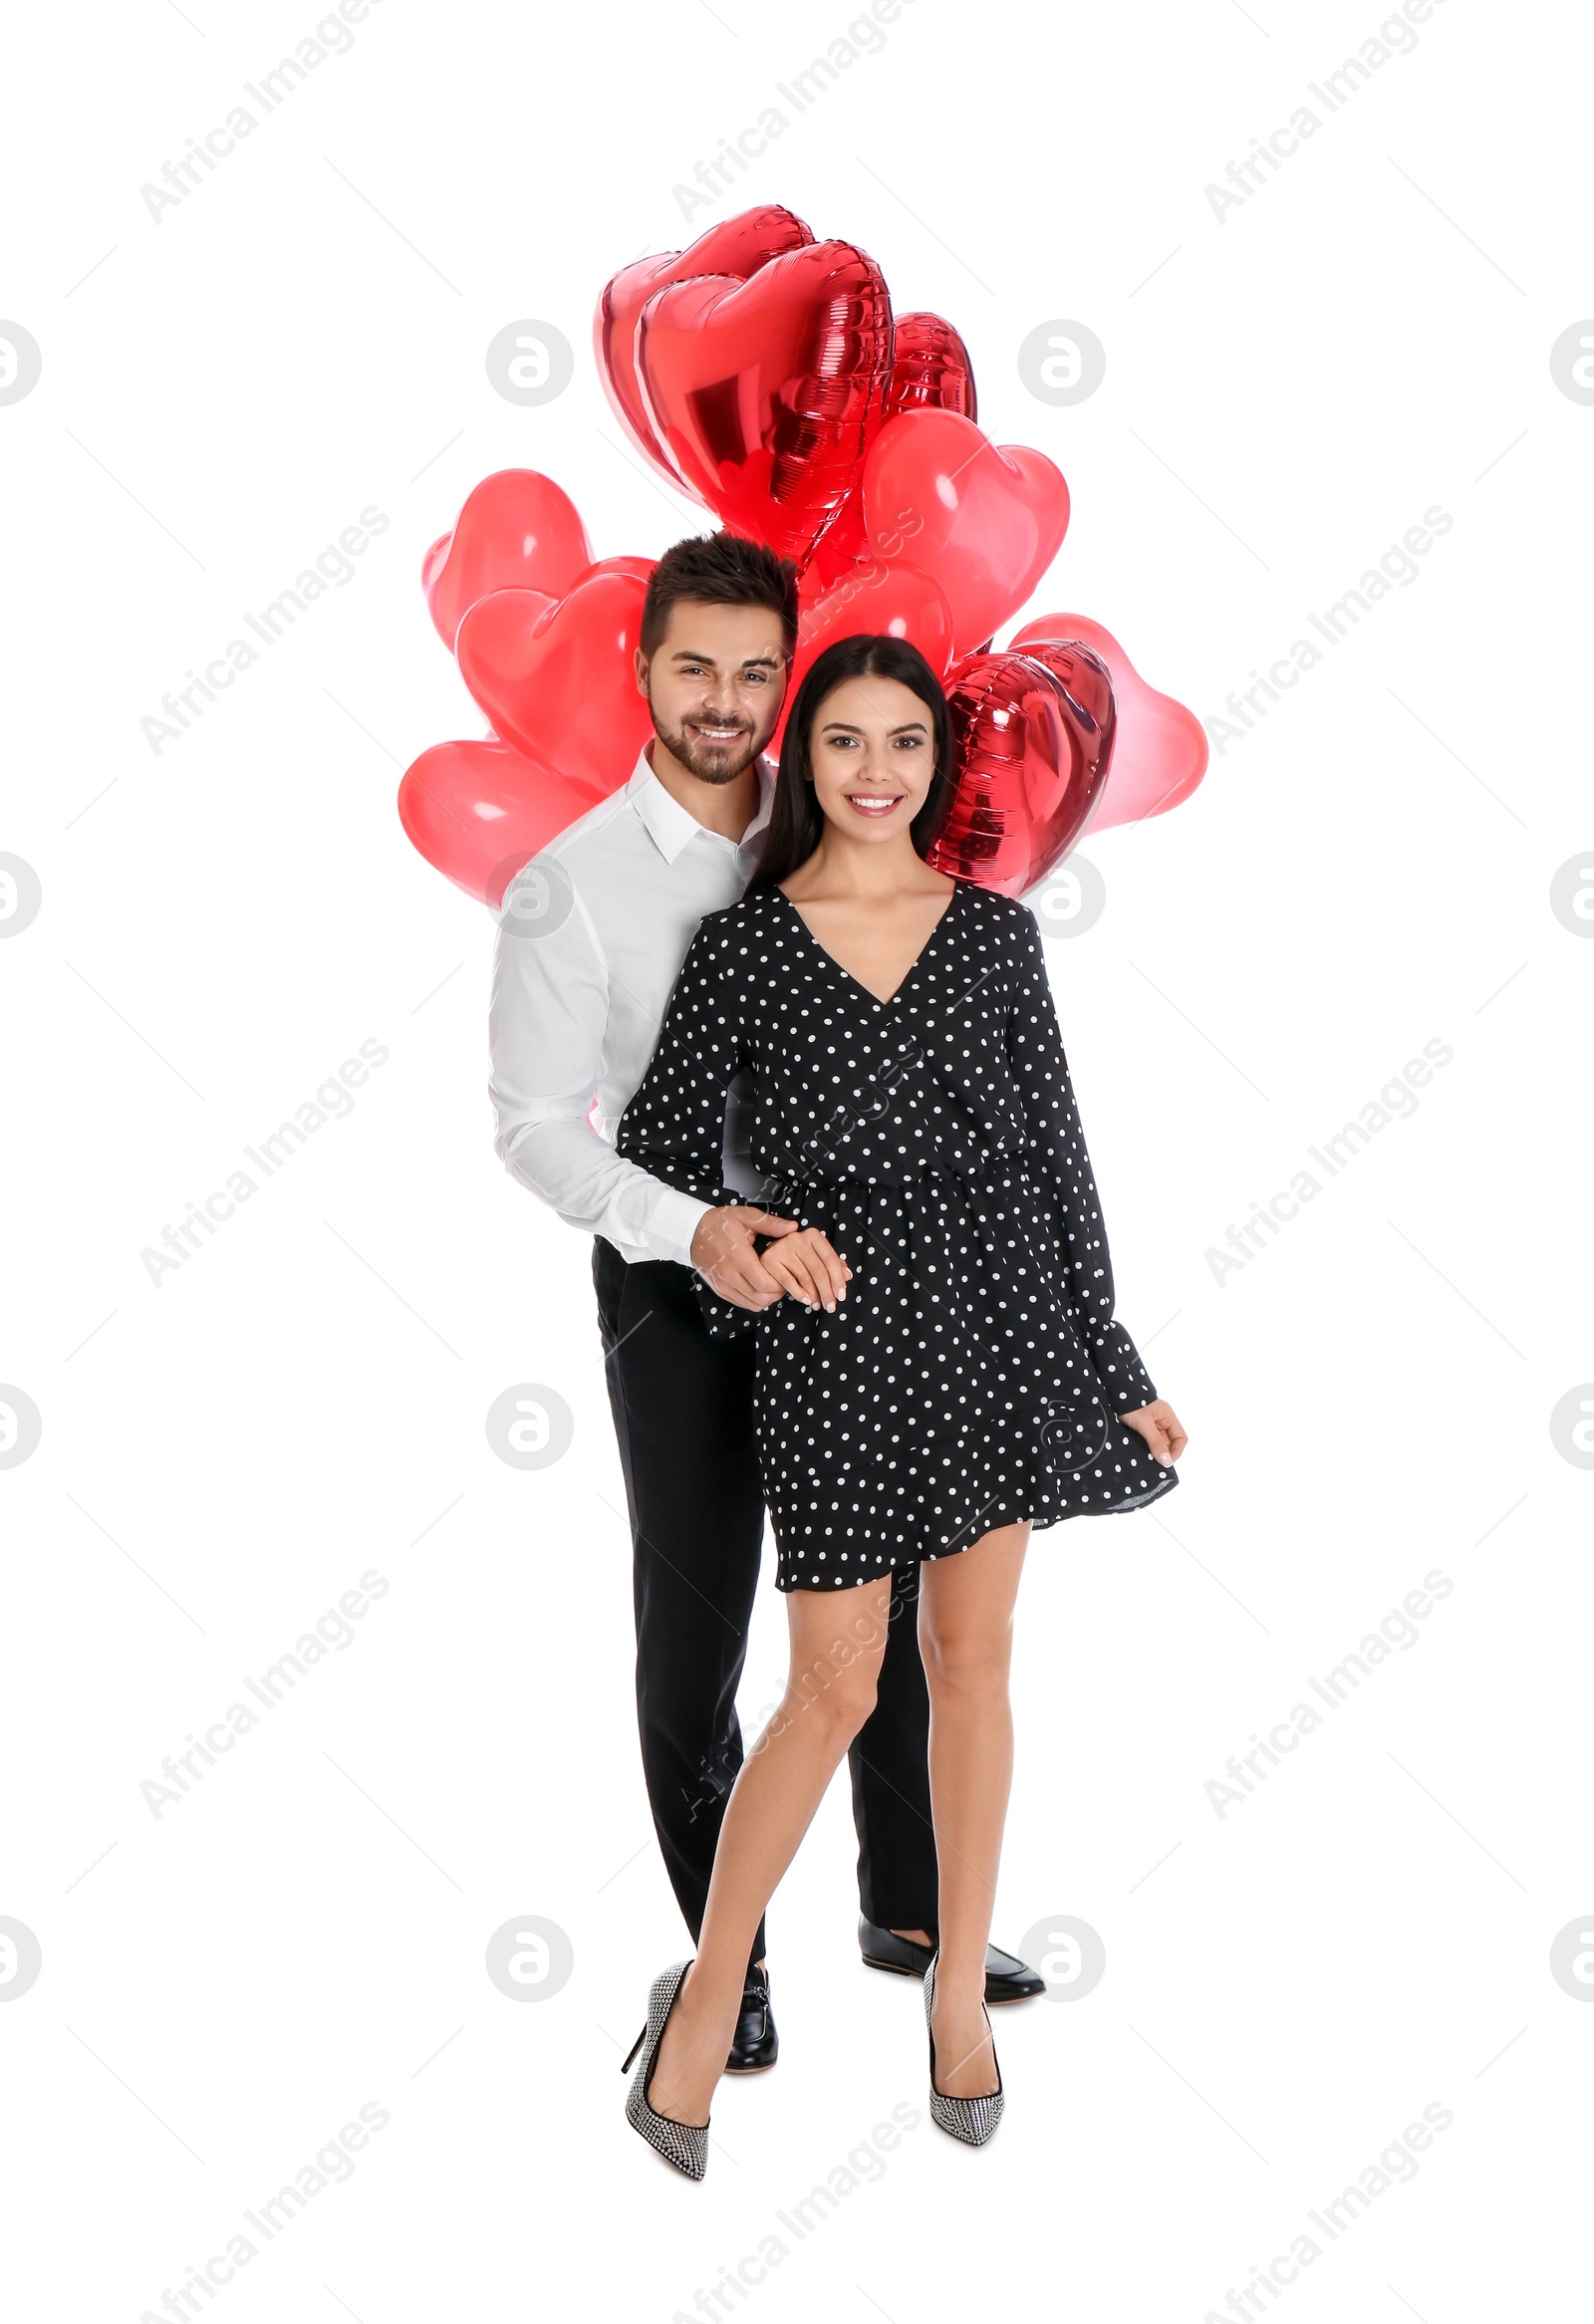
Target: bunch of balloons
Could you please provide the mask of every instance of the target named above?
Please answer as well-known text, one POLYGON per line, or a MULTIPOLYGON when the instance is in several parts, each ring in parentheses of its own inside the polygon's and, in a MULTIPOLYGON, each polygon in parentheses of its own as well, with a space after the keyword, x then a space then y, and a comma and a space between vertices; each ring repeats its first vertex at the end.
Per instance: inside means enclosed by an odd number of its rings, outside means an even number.
MULTIPOLYGON (((880 268, 854 244, 817 240, 791 211, 772 205, 741 213, 682 251, 637 261, 607 283, 594 318, 597 365, 616 415, 649 462, 737 533, 765 542, 799 565, 800 635, 788 699, 816 654, 835 639, 860 632, 908 638, 941 676, 961 757, 960 784, 929 859, 940 869, 1014 896, 1035 888, 1083 832, 1167 811, 1193 792, 1206 767, 1205 733, 1189 709, 1145 684, 1108 632, 1078 615, 1042 615, 996 650, 993 634, 1021 610, 1062 544, 1071 508, 1062 472, 1037 450, 992 444, 977 426, 973 371, 958 331, 930 312, 895 315, 880 268)), ((653 728, 632 669, 650 561, 626 556, 595 561, 578 511, 549 477, 508 469, 479 483, 422 565, 431 618, 491 729, 487 739, 433 745, 402 776, 398 804, 406 834, 431 864, 494 908, 525 859, 627 781, 653 728)))

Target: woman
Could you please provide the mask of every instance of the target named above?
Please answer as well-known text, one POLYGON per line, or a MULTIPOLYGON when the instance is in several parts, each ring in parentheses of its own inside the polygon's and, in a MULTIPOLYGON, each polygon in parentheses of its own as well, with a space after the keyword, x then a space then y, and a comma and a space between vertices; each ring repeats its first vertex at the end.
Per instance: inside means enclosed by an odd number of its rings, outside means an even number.
POLYGON ((742 1064, 754 1078, 753 1159, 767 1180, 762 1202, 800 1224, 761 1252, 783 1295, 754 1315, 697 1284, 711 1330, 757 1333, 756 1407, 763 1479, 789 1611, 791 1668, 781 1706, 740 1769, 722 1825, 697 1954, 655 1982, 626 2112, 634 2127, 688 2177, 703 2177, 710 2098, 728 2050, 759 1919, 873 1702, 897 1565, 921 1560, 920 1634, 930 1697, 930 1773, 938 1869, 938 1949, 926 1978, 932 2120, 968 2145, 983 2145, 1001 2116, 1002 2087, 983 2001, 984 1960, 1012 1763, 1007 1686, 1012 1611, 1031 1524, 1137 1506, 1173 1488, 1186 1436, 1114 1316, 1110 1263, 1033 916, 1017 902, 944 877, 922 860, 954 780, 944 695, 929 663, 901 640, 858 637, 837 643, 817 658, 792 704, 763 864, 740 904, 705 918, 686 955, 653 1065, 622 1120, 617 1147, 666 1180, 717 1205, 725 1089, 742 1064))

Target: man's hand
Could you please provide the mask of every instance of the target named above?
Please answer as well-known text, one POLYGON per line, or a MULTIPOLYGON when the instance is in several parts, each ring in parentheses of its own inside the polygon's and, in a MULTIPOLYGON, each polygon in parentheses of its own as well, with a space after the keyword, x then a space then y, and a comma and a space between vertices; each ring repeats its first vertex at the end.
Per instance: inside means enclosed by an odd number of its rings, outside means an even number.
POLYGON ((1166 1466, 1172 1465, 1187 1447, 1188 1436, 1172 1407, 1165 1401, 1160 1399, 1123 1417, 1125 1424, 1141 1434, 1160 1463, 1166 1466))
POLYGON ((799 1232, 797 1221, 781 1218, 749 1205, 735 1204, 710 1209, 700 1218, 689 1246, 692 1266, 717 1294, 738 1307, 761 1311, 785 1295, 785 1285, 768 1272, 754 1246, 757 1237, 786 1237, 799 1232))

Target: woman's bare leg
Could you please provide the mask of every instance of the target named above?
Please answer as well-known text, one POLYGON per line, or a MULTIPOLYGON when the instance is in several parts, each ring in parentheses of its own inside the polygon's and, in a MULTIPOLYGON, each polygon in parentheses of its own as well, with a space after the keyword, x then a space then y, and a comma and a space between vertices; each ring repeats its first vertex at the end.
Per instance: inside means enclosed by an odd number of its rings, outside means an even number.
POLYGON ((938 1875, 938 1946, 933 2017, 937 2086, 946 2096, 972 2097, 994 2092, 998 2078, 983 2005, 985 1959, 1012 1769, 1012 1722, 1008 1691, 1013 1612, 1029 1531, 1025 1523, 995 1529, 965 1551, 922 1565, 919 1630, 930 1700, 930 1775, 938 1875))
POLYGON ((652 2079, 650 2102, 657 2111, 682 2123, 705 2124, 714 2087, 724 2070, 740 2006, 750 1950, 764 1910, 801 1844, 831 1778, 872 1709, 888 1634, 890 1577, 882 1581, 830 1592, 796 1590, 787 1594, 792 1662, 782 1702, 740 1768, 722 1822, 696 1956, 671 2017, 652 2079))

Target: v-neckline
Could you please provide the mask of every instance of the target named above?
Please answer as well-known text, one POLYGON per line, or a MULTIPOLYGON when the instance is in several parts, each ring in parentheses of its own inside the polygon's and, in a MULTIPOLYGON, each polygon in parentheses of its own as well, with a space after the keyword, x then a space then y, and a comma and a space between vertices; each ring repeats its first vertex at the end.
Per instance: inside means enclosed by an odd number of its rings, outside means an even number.
POLYGON ((955 883, 950 897, 926 940, 891 996, 885 1000, 853 975, 820 940, 791 898, 778 885, 774 891, 786 904, 810 942, 834 970, 878 1009, 888 1009, 898 1001, 916 976, 959 901, 962 883, 955 883))

